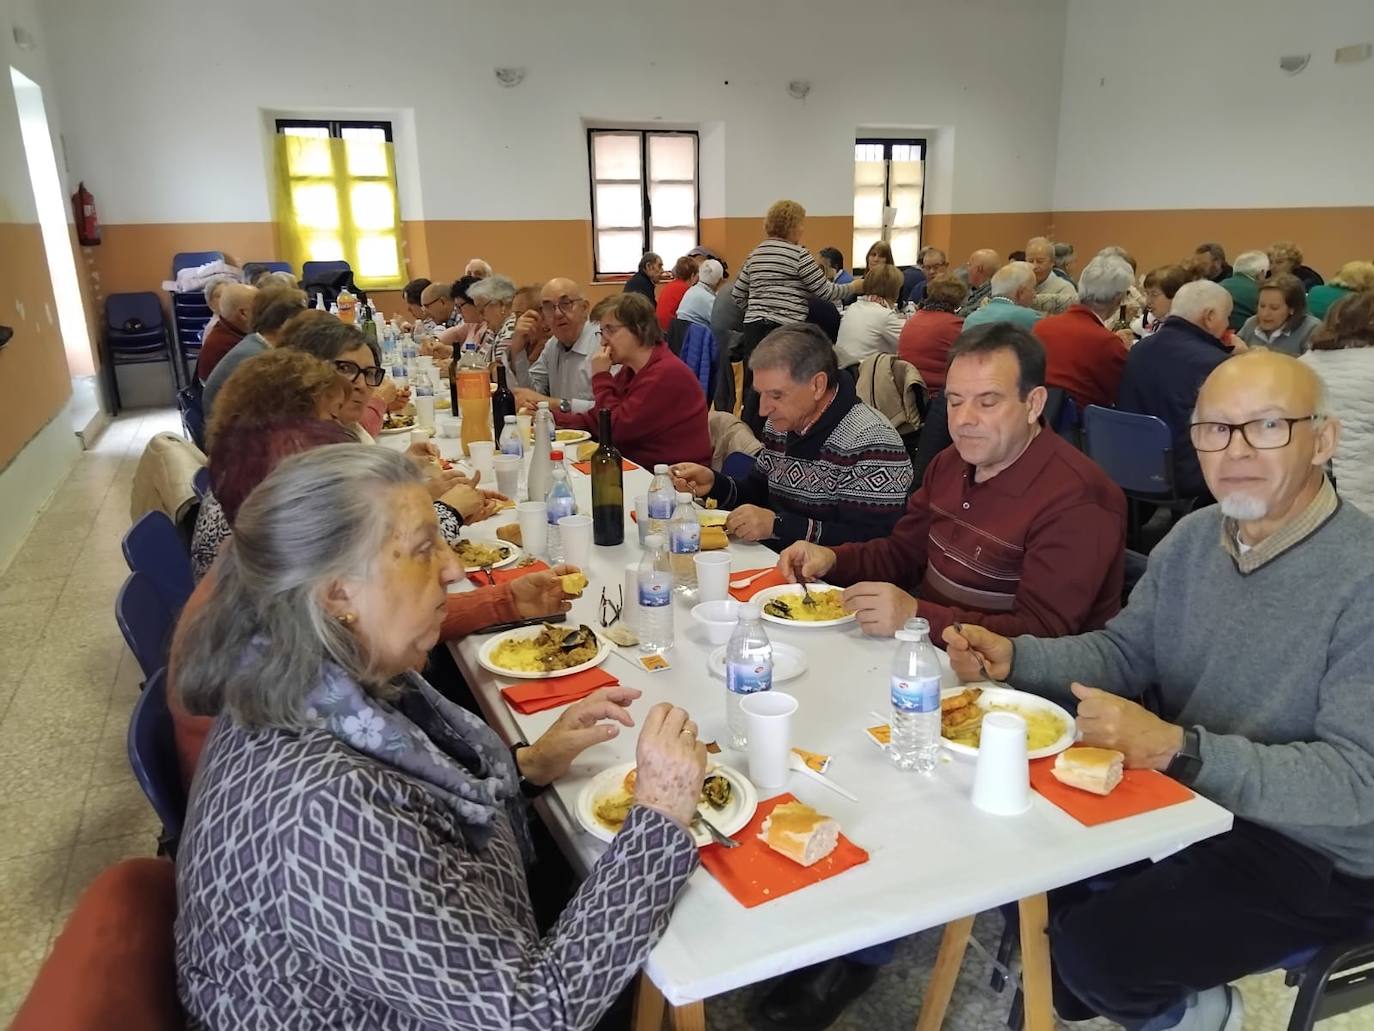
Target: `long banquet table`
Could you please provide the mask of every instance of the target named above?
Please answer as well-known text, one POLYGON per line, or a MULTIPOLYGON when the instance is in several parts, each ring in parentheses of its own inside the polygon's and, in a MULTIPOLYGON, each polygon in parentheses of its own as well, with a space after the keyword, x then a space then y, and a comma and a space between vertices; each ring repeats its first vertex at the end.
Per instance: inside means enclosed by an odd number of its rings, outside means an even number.
MULTIPOLYGON (((659 1028, 665 999, 676 1029, 705 1027, 701 1000, 840 955, 940 925, 946 925, 940 957, 925 995, 919 1028, 940 1027, 974 914, 1020 901, 1027 1028, 1052 1028, 1044 892, 1138 861, 1164 856, 1231 827, 1231 813, 1199 796, 1181 804, 1090 829, 1037 795, 1029 812, 1013 819, 988 816, 969 804, 974 763, 947 755, 931 777, 897 770, 861 731, 887 710, 892 640, 867 638, 857 628, 793 629, 767 624, 769 636, 805 649, 810 669, 779 688, 799 698, 793 744, 836 756, 830 777, 859 797, 852 803, 800 774, 791 774, 786 790, 839 820, 846 835, 870 853, 869 862, 813 886, 746 910, 702 868, 692 877, 644 971, 636 1028, 659 1028)), ((705 667, 710 647, 680 598, 674 602, 676 642, 668 671, 649 674, 613 655, 605 669, 644 693, 631 709, 638 719, 659 700, 681 705, 699 722, 701 739, 722 744, 717 760, 747 772, 747 758, 729 749, 724 724, 724 684, 705 667)), ((607 846, 582 829, 574 813, 578 793, 597 771, 633 758, 636 733, 626 732, 583 753, 567 776, 537 800, 539 812, 574 867, 585 873, 607 846)), ((526 717, 511 710, 498 691, 512 682, 480 668, 475 656, 483 638, 472 637, 449 646, 490 723, 507 741, 536 739, 557 717, 557 709, 526 717)), ((601 588, 623 585, 625 567, 640 558, 637 529, 627 514, 624 545, 595 549, 586 572, 591 582, 568 619, 597 627, 601 588)), ((763 545, 730 543, 734 572, 773 565, 777 555, 763 545)), ((649 473, 635 469, 624 476, 627 500, 647 491, 649 473)), ((494 539, 496 527, 515 520, 511 512, 471 527, 476 539, 494 539)), ((590 479, 574 471, 572 479, 580 511, 590 511, 590 479)), ((439 440, 443 453, 456 458, 457 440, 439 440)))

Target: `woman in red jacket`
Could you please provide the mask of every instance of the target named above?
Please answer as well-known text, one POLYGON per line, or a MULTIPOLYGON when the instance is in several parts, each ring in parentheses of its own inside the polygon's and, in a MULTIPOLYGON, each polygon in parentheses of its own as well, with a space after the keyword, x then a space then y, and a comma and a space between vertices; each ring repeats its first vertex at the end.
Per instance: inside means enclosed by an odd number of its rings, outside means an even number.
POLYGON ((595 407, 587 412, 553 413, 558 427, 598 432, 598 409, 610 410, 614 444, 625 457, 649 469, 659 463, 693 462, 709 466, 712 454, 705 394, 694 373, 664 344, 654 307, 640 294, 625 293, 606 299, 600 319, 601 350, 590 359, 595 407))
POLYGON ((659 288, 657 298, 657 320, 662 332, 666 334, 676 315, 683 296, 693 283, 697 272, 697 261, 690 257, 685 256, 678 259, 673 269, 673 280, 659 288))
POLYGON ((954 275, 940 275, 928 281, 925 300, 903 327, 898 342, 898 357, 914 365, 920 373, 931 398, 944 388, 948 350, 963 330, 963 319, 954 313, 964 302, 969 289, 954 275))

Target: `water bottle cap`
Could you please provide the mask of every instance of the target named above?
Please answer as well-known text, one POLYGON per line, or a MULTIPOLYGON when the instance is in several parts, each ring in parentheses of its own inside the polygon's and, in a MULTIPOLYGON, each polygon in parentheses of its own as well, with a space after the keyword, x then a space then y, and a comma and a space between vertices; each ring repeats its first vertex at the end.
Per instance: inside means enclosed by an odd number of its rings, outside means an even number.
POLYGON ((743 604, 741 611, 741 618, 746 620, 755 621, 761 620, 762 616, 762 606, 757 601, 750 601, 743 604))
POLYGON ((516 416, 512 415, 506 415, 504 418, 504 424, 516 424, 516 416))
POLYGON ((556 449, 552 449, 550 452, 550 457, 551 461, 560 462, 564 459, 564 454, 562 450, 556 449))
POLYGON ((537 403, 537 409, 547 411, 549 410, 549 403, 546 401, 541 401, 537 403))
POLYGON ((906 632, 921 635, 929 635, 930 629, 929 623, 924 617, 912 617, 907 620, 902 629, 906 632))
POLYGON ((667 474, 669 470, 669 466, 666 464, 656 464, 653 469, 654 475, 660 475, 667 474))
POLYGON ((690 492, 676 492, 676 501, 680 504, 690 504, 692 500, 692 496, 690 492))

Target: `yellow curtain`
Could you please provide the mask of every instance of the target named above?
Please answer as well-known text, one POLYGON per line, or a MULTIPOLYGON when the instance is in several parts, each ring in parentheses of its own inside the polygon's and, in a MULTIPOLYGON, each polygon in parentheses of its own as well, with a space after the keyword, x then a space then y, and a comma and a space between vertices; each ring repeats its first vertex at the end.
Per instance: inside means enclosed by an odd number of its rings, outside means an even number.
POLYGON ((396 189, 393 145, 382 141, 337 139, 279 134, 276 138, 276 206, 280 253, 299 271, 306 261, 347 260, 357 283, 363 289, 396 288, 405 282, 400 249, 400 220, 396 189))

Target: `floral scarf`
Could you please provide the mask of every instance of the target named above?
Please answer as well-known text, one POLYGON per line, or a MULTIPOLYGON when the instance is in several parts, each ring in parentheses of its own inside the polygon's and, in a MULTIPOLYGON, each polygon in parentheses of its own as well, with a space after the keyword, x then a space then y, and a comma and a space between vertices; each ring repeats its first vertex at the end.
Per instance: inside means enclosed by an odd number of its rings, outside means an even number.
MULTIPOLYGON (((418 674, 408 673, 399 678, 400 695, 393 703, 372 696, 338 667, 330 663, 307 700, 306 721, 381 764, 409 775, 451 809, 466 839, 476 849, 485 846, 503 813, 508 814, 519 795, 517 774, 509 752, 489 726, 442 696, 418 674)), ((525 834, 516 829, 523 846, 525 834)), ((522 829, 523 819, 512 822, 522 829)))

